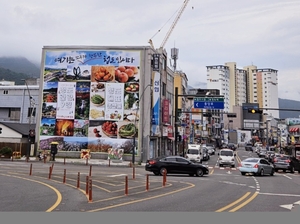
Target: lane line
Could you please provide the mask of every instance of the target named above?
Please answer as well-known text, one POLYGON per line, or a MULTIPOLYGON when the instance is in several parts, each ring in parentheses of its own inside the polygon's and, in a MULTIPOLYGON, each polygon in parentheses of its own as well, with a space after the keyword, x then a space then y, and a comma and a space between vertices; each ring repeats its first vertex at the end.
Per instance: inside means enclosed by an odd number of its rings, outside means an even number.
POLYGON ((256 198, 258 194, 258 192, 255 192, 251 197, 239 205, 233 209, 228 212, 234 212, 238 210, 246 205, 256 198))
POLYGON ((226 210, 227 209, 232 207, 246 198, 251 194, 251 192, 247 192, 246 194, 237 200, 233 202, 228 205, 221 208, 215 211, 216 212, 221 212, 226 210))
POLYGON ((49 208, 44 212, 50 212, 54 210, 61 202, 62 200, 62 196, 60 192, 54 187, 50 185, 40 181, 30 179, 22 177, 12 175, 0 174, 0 175, 12 177, 21 179, 33 182, 44 185, 45 186, 51 189, 56 193, 57 197, 56 202, 49 208))

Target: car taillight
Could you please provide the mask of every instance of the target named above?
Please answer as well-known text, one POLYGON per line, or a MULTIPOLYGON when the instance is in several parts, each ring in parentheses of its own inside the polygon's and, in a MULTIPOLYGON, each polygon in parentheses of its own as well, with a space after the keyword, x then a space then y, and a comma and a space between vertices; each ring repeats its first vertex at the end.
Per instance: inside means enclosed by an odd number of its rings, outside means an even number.
POLYGON ((277 162, 278 161, 275 157, 274 160, 274 162, 277 162))
POLYGON ((242 164, 240 163, 238 163, 238 167, 242 167, 242 164))
POLYGON ((254 168, 258 168, 258 164, 256 164, 252 167, 254 168))
POLYGON ((284 161, 287 163, 288 163, 292 162, 289 160, 284 161))
POLYGON ((154 160, 152 160, 148 162, 150 163, 148 164, 152 165, 156 163, 156 161, 154 160))

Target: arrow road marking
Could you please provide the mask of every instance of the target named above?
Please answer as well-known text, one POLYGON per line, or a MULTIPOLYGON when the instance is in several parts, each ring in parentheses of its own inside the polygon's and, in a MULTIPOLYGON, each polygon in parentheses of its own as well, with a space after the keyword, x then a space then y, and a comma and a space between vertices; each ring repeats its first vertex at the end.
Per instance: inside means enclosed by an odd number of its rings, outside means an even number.
POLYGON ((287 204, 285 205, 280 205, 280 207, 291 210, 294 206, 292 205, 294 204, 287 204))

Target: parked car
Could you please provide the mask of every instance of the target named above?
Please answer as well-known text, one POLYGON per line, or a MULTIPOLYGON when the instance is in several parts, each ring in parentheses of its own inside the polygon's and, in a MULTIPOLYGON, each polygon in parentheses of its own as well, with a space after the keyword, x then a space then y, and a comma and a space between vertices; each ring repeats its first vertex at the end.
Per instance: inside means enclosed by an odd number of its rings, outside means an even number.
POLYGON ((228 149, 221 149, 219 153, 218 154, 219 158, 218 159, 219 166, 222 167, 224 165, 230 165, 231 167, 235 167, 235 158, 236 154, 234 154, 233 150, 226 148, 228 149))
POLYGON ((267 174, 273 176, 275 172, 274 166, 265 159, 263 158, 248 158, 244 160, 239 164, 238 168, 242 175, 245 175, 246 173, 250 173, 254 175, 258 175, 263 176, 267 174))
POLYGON ((252 151, 253 153, 253 148, 252 143, 247 143, 245 146, 245 150, 248 151, 252 151))
POLYGON ((151 172, 152 172, 156 175, 163 175, 165 171, 166 173, 167 174, 188 174, 191 176, 195 176, 193 175, 199 176, 208 175, 209 171, 208 167, 199 163, 194 163, 182 157, 178 156, 165 156, 163 157, 159 157, 154 159, 150 159, 146 161, 145 170, 151 172))
POLYGON ((209 151, 208 153, 208 149, 206 146, 202 148, 203 150, 202 149, 203 155, 202 160, 204 161, 208 161, 210 158, 209 151))
POLYGON ((273 163, 273 159, 275 158, 275 152, 273 151, 267 151, 266 154, 265 158, 271 163, 273 163))
POLYGON ((236 145, 233 143, 228 143, 227 145, 227 149, 228 148, 234 151, 237 149, 236 145))
POLYGON ((292 173, 296 172, 294 171, 298 171, 299 174, 300 172, 300 161, 294 157, 293 156, 285 155, 281 155, 281 156, 274 158, 274 162, 273 163, 275 170, 276 173, 278 170, 282 170, 284 172, 289 171, 292 173))
POLYGON ((206 147, 208 150, 209 155, 215 155, 215 147, 212 145, 206 145, 206 147))

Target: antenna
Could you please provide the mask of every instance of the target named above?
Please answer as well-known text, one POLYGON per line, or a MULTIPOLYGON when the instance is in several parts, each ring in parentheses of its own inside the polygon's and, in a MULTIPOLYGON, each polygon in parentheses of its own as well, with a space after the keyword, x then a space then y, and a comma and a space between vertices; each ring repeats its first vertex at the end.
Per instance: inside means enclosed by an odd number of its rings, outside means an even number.
POLYGON ((172 58, 174 62, 173 65, 173 69, 175 73, 176 69, 177 63, 176 64, 178 57, 179 49, 174 47, 175 48, 171 48, 171 58, 172 58))

